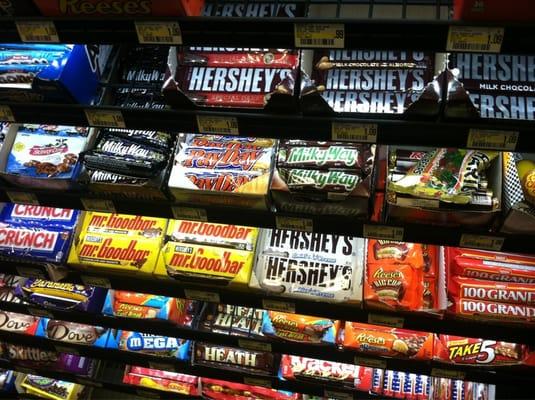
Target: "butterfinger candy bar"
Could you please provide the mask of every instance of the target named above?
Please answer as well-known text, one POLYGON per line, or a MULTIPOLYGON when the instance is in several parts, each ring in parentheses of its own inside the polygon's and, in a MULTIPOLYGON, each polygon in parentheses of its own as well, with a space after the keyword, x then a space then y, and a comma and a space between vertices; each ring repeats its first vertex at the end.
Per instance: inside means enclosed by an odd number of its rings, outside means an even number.
POLYGON ((315 146, 286 146, 282 145, 279 149, 277 164, 278 167, 294 168, 305 168, 309 167, 321 169, 334 168, 341 168, 354 169, 359 171, 365 167, 370 153, 370 146, 359 148, 349 145, 315 146))
POLYGON ((187 146, 177 156, 176 161, 181 163, 185 168, 192 168, 214 170, 247 171, 265 171, 269 169, 271 162, 271 155, 272 153, 270 148, 262 148, 257 150, 239 149, 222 149, 187 146))
POLYGON ((359 173, 339 170, 332 170, 324 171, 312 169, 296 169, 278 168, 279 173, 286 183, 290 191, 317 191, 333 193, 351 193, 358 185, 362 179, 359 173))
POLYGON ((533 306, 522 304, 513 304, 501 303, 494 301, 489 301, 468 299, 461 297, 455 296, 450 298, 453 304, 452 307, 455 313, 461 316, 477 316, 487 318, 500 318, 515 321, 535 321, 535 306, 533 306))
POLYGON ((472 365, 480 367, 485 366, 510 365, 521 364, 527 353, 527 347, 523 345, 505 342, 447 335, 436 335, 435 344, 435 353, 434 358, 443 362, 466 365, 472 365))
POLYGON ((222 368, 236 370, 242 370, 269 375, 272 373, 274 366, 274 358, 272 353, 246 350, 230 347, 208 344, 206 343, 196 342, 194 347, 193 356, 193 363, 202 365, 206 365, 218 368, 222 368))
POLYGON ((314 343, 321 344, 319 343, 330 344, 335 342, 336 332, 335 322, 331 320, 307 316, 272 311, 268 311, 264 315, 263 325, 262 330, 265 335, 272 336, 291 341, 314 343))
POLYGON ((0 311, 0 330, 9 332, 33 335, 37 328, 40 318, 29 315, 16 313, 5 311, 0 311))
POLYGON ((495 302, 501 302, 526 305, 535 306, 535 285, 518 283, 504 282, 496 282, 484 280, 465 278, 453 276, 450 281, 448 287, 448 291, 451 296, 467 299, 481 300, 495 302))
POLYGON ((183 51, 177 54, 179 64, 185 65, 208 66, 235 66, 242 67, 246 66, 257 67, 286 68, 296 68, 298 63, 298 53, 295 51, 283 49, 240 48, 223 48, 201 47, 189 47, 183 49, 183 51))
POLYGON ((402 329, 384 327, 351 322, 346 322, 343 343, 344 347, 351 348, 361 352, 394 357, 402 357, 418 359, 431 359, 433 352, 433 334, 402 329))

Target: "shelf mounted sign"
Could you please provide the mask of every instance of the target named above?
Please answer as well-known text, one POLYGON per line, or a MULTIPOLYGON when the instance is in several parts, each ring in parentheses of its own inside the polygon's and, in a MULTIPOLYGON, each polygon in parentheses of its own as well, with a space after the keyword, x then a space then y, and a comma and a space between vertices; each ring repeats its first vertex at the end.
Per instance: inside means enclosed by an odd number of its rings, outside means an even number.
POLYGON ((113 288, 109 279, 105 277, 90 276, 82 275, 81 278, 82 282, 87 286, 92 286, 101 287, 109 289, 113 288))
POLYGON ((15 122, 15 118, 13 113, 11 107, 10 107, 6 105, 0 105, 0 121, 15 122))
POLYGON ((332 141, 347 141, 365 143, 377 143, 378 124, 353 123, 332 122, 332 141))
POLYGON ((257 351, 272 352, 272 348, 271 343, 261 342, 253 340, 243 339, 238 339, 238 346, 241 348, 249 350, 257 351))
POLYGON ((189 207, 182 207, 176 206, 178 207, 172 207, 172 211, 174 219, 183 219, 204 222, 208 221, 207 213, 205 209, 189 207))
POLYGON ((344 400, 352 400, 355 398, 353 394, 345 392, 341 392, 334 390, 329 389, 325 389, 324 392, 324 397, 329 399, 344 400))
POLYGON ((504 35, 504 28, 496 27, 486 27, 454 26, 450 26, 447 39, 446 51, 475 52, 500 53, 504 35))
POLYGON ((16 21, 16 26, 22 42, 45 43, 58 43, 60 42, 57 30, 53 21, 16 21))
POLYGON ((467 148, 488 150, 511 151, 515 151, 518 140, 519 132, 513 131, 482 130, 480 129, 470 129, 469 132, 467 142, 467 148))
POLYGON ((497 251, 501 251, 504 243, 505 239, 504 237, 498 237, 482 235, 466 234, 462 234, 461 237, 459 246, 462 247, 472 248, 484 250, 497 251))
POLYGON ((39 202, 36 195, 33 193, 14 191, 6 191, 7 196, 8 196, 12 203, 23 204, 35 205, 39 205, 39 202))
POLYGON ((190 289, 186 289, 184 290, 185 296, 186 298, 190 300, 195 300, 214 303, 221 303, 219 293, 199 290, 190 289))
POLYGON ((81 198, 82 204, 85 210, 90 211, 104 212, 115 213, 116 211, 115 206, 112 200, 99 199, 87 198, 81 198))
POLYGON ((404 323, 404 318, 400 316, 393 316, 371 313, 368 316, 368 322, 369 324, 386 326, 398 328, 402 328, 404 323))
POLYGON ((295 313, 295 304, 291 302, 281 301, 277 300, 263 299, 262 302, 262 308, 269 310, 290 313, 295 313))
POLYGON ((17 266, 16 269, 19 275, 23 277, 42 279, 48 280, 47 274, 42 270, 38 267, 33 267, 17 266))
POLYGON ((290 230, 294 230, 306 232, 313 232, 313 221, 312 219, 296 217, 276 216, 276 228, 279 229, 290 230))
POLYGON ((86 109, 85 112, 88 123, 90 126, 101 127, 126 128, 126 124, 121 111, 117 110, 106 110, 90 109, 86 109))
POLYGON ((244 377, 243 382, 244 384, 254 386, 258 386, 270 388, 272 387, 271 381, 267 379, 249 377, 245 376, 247 377, 244 377))
POLYGON ((295 45, 296 48, 345 48, 345 28, 344 24, 313 23, 294 23, 295 45))
POLYGON ((465 372, 461 371, 447 369, 437 368, 432 368, 431 372, 431 376, 438 377, 440 377, 452 379, 457 379, 464 380, 466 375, 465 372))
POLYGON ((355 356, 354 359, 354 364, 359 366, 363 366, 375 368, 386 369, 387 367, 387 361, 385 360, 360 356, 355 356))
POLYGON ((363 229, 363 237, 368 238, 379 239, 397 241, 403 241, 404 231, 404 227, 398 227, 378 225, 364 224, 363 229))
POLYGON ((151 44, 162 45, 166 44, 171 45, 182 45, 182 36, 180 27, 177 22, 144 21, 136 21, 135 25, 138 38, 140 44, 151 44))
POLYGON ((224 116, 214 116, 198 115, 196 116, 198 128, 199 133, 204 134, 234 135, 239 135, 238 121, 236 117, 224 116))

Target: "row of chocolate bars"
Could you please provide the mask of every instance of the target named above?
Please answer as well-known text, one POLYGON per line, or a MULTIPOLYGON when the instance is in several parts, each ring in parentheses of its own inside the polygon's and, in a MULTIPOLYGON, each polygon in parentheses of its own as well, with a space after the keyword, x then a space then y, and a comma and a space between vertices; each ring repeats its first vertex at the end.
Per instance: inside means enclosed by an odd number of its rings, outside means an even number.
POLYGON ((0 156, 0 177, 9 184, 24 187, 81 192, 104 198, 159 200, 171 199, 181 203, 199 206, 227 206, 317 215, 342 215, 391 221, 485 228, 502 225, 502 231, 509 233, 535 233, 535 196, 532 183, 535 179, 535 158, 530 154, 444 148, 424 148, 390 147, 348 142, 323 142, 300 140, 281 140, 214 135, 172 134, 161 132, 109 128, 100 130, 78 127, 5 123, 2 130, 4 138, 0 156))
MULTIPOLYGON (((429 359, 481 368, 482 365, 496 367, 522 363, 527 366, 535 365, 535 354, 525 346, 510 343, 427 333, 348 322, 344 323, 332 320, 228 305, 198 302, 137 293, 110 290, 34 279, 4 276, 2 280, 2 301, 10 301, 46 304, 51 307, 77 309, 98 312, 101 305, 103 315, 132 318, 163 319, 178 325, 218 333, 253 338, 269 337, 275 340, 335 345, 362 353, 424 360, 429 359)), ((334 384, 347 388, 397 398, 420 400, 443 399, 491 399, 492 386, 372 368, 260 351, 256 351, 136 332, 117 330, 2 311, 2 330, 20 334, 33 335, 67 343, 103 347, 159 356, 165 359, 189 361, 193 364, 250 373, 261 376, 278 376, 282 379, 334 384)), ((4 343, 4 358, 28 368, 47 367, 86 376, 94 375, 96 368, 94 361, 74 356, 4 343)), ((135 367, 127 367, 123 382, 195 395, 198 380, 178 374, 135 367)), ((264 388, 255 388, 264 393, 266 399, 297 399, 295 395, 276 393, 264 388)), ((237 389, 244 386, 237 384, 229 384, 237 389)))
POLYGON ((446 312, 459 317, 490 319, 499 318, 506 322, 535 322, 535 257, 484 251, 370 239, 296 231, 261 229, 251 227, 98 212, 81 212, 73 210, 15 204, 6 204, 0 214, 0 257, 10 259, 61 265, 83 271, 112 272, 161 279, 172 279, 183 282, 196 282, 324 302, 365 303, 366 307, 433 313, 440 317, 446 312))
MULTIPOLYGON (((303 51, 284 49, 193 47, 162 47, 119 48, 120 56, 116 74, 118 82, 127 85, 114 91, 116 104, 127 107, 158 108, 168 105, 177 108, 201 108, 260 109, 285 113, 301 111, 309 115, 354 114, 385 114, 437 116, 445 103, 445 116, 453 118, 479 118, 525 120, 535 120, 535 99, 532 95, 535 87, 535 55, 520 55, 464 53, 452 54, 397 50, 387 51, 354 49, 348 50, 309 50, 303 51)), ((56 45, 0 44, 0 101, 38 101, 89 104, 98 100, 100 80, 109 62, 114 62, 112 46, 96 45, 56 45), (69 78, 74 72, 80 79, 74 82, 69 78)))

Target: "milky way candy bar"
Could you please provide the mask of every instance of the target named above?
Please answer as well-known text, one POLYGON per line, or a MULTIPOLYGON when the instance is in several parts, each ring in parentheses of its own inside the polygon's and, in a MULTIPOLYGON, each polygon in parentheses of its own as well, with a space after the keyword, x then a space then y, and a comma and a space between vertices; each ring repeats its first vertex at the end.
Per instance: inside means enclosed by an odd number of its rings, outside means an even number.
POLYGON ((34 316, 4 311, 0 311, 0 330, 15 333, 33 335, 37 328, 40 318, 34 316))
POLYGON ((97 170, 89 169, 87 170, 89 177, 90 183, 98 184, 99 183, 107 184, 130 185, 136 185, 140 186, 144 185, 149 181, 148 178, 141 178, 118 174, 101 170, 97 170))
POLYGON ((297 169, 279 168, 278 170, 281 177, 286 183, 290 191, 315 192, 349 193, 355 189, 362 179, 358 173, 350 171, 336 170, 332 170, 324 171, 312 169, 297 169))
POLYGON ((187 47, 181 52, 177 54, 179 64, 199 66, 238 66, 236 67, 246 66, 280 68, 296 68, 298 63, 298 54, 295 50, 279 49, 247 48, 226 48, 204 47, 187 47))
POLYGON ((311 146, 287 146, 283 144, 279 148, 277 164, 278 167, 295 168, 305 168, 310 167, 319 169, 338 168, 354 169, 359 172, 365 165, 370 152, 369 148, 361 148, 349 145, 311 146))
POLYGON ((101 153, 100 151, 92 151, 83 155, 83 159, 86 167, 93 169, 107 171, 123 175, 134 175, 140 177, 149 178, 159 173, 165 163, 160 161, 155 162, 151 160, 130 158, 101 153))
POLYGON ((173 136, 166 132, 143 130, 135 130, 116 128, 107 128, 103 131, 106 133, 109 133, 115 136, 127 139, 135 142, 142 143, 147 145, 165 150, 172 146, 173 140, 173 136))
POLYGON ((95 149, 100 153, 107 155, 121 156, 127 158, 132 158, 138 160, 151 160, 156 163, 164 162, 167 158, 165 154, 148 146, 139 144, 134 141, 109 135, 105 135, 101 139, 95 149))
POLYGON ((66 321, 54 320, 47 318, 41 318, 35 336, 45 337, 49 339, 74 344, 78 344, 103 347, 106 345, 110 331, 109 328, 106 328, 83 324, 75 323, 66 321))
POLYGON ((268 375, 272 372, 274 365, 274 357, 272 353, 246 350, 236 348, 210 344, 206 343, 196 342, 194 347, 193 356, 193 363, 202 365, 206 365, 214 367, 235 370, 242 370, 268 375))

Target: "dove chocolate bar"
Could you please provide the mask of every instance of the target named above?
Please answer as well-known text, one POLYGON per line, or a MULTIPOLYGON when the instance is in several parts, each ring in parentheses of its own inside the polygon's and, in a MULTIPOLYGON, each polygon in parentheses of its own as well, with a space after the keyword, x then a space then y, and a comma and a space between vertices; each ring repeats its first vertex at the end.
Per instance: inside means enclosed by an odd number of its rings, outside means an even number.
POLYGON ((99 327, 95 326, 64 321, 54 320, 47 318, 41 318, 37 329, 35 335, 41 337, 45 337, 49 339, 74 344, 79 344, 92 346, 105 347, 111 330, 108 328, 99 327))

